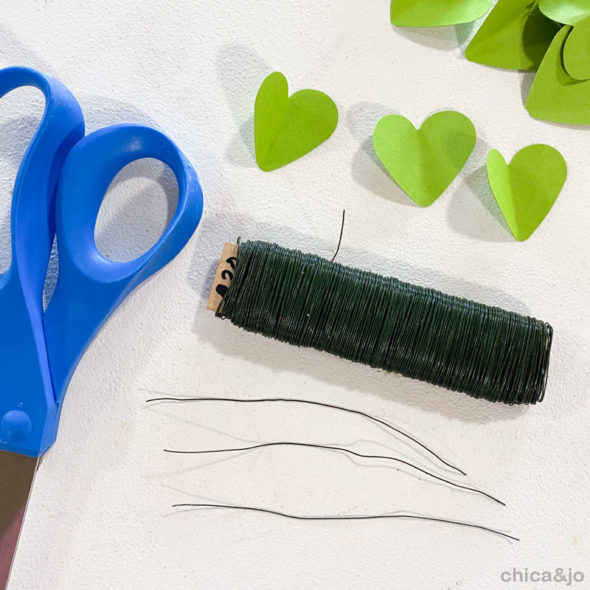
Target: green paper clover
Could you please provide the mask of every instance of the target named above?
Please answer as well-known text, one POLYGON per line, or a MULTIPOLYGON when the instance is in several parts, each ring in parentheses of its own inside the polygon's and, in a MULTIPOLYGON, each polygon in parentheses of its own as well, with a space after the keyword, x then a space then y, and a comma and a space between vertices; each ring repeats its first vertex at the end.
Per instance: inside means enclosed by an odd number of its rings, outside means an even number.
POLYGON ((402 27, 428 27, 453 25, 471 22, 481 18, 490 8, 493 0, 391 0, 391 21, 394 25, 402 27))
POLYGON ((456 177, 465 164, 476 144, 476 131, 470 119, 463 114, 453 111, 445 111, 429 116, 418 130, 404 117, 397 115, 389 115, 382 118, 374 129, 373 144, 377 155, 390 175, 414 202, 423 207, 430 206, 446 189, 456 177))
MULTIPOLYGON (((590 88, 583 84, 590 79, 590 0, 498 0, 467 48, 465 57, 475 62, 502 68, 539 71, 527 101, 527 108, 534 117, 547 121, 589 125, 590 121, 590 88)), ((398 26, 428 27, 463 23, 477 19, 493 4, 493 0, 391 0, 391 21, 398 26)))
POLYGON ((537 70, 558 29, 558 25, 539 10, 539 2, 528 0, 500 0, 482 25, 466 50, 466 57, 474 62, 497 67, 522 70, 537 70))
POLYGON ((515 156, 508 165, 500 152, 494 149, 489 152, 487 162, 487 172, 492 192, 513 235, 519 241, 527 240, 535 231, 545 218, 553 206, 562 189, 567 177, 567 164, 559 151, 549 145, 537 144, 523 148, 515 156))
POLYGON ((301 90, 288 97, 288 82, 282 73, 274 72, 264 80, 258 92, 255 103, 255 115, 254 119, 256 159, 259 167, 265 171, 271 171, 286 165, 303 156, 324 142, 333 134, 338 122, 338 110, 332 99, 324 93, 314 90, 301 90))

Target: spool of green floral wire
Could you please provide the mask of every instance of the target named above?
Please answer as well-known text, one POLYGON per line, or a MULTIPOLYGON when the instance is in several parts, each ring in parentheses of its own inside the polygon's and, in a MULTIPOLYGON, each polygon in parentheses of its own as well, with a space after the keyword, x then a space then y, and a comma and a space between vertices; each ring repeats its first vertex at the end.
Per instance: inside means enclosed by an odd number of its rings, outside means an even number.
POLYGON ((511 404, 535 404, 543 399, 547 381, 552 335, 551 325, 535 319, 375 274, 328 261, 317 256, 259 241, 241 243, 234 257, 224 250, 214 289, 216 315, 244 329, 299 346, 310 347, 376 368, 397 373, 490 401, 511 404))

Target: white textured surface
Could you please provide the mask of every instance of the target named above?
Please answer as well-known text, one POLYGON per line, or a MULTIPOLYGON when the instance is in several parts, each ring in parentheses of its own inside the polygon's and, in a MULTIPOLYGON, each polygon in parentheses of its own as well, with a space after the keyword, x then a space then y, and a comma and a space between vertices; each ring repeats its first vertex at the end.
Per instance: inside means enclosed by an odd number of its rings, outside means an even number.
MULTIPOLYGON (((500 573, 511 568, 584 570, 590 580, 589 492, 590 348, 588 221, 590 217, 590 131, 532 121, 521 104, 531 76, 477 66, 463 59, 459 47, 473 33, 470 26, 423 32, 394 31, 389 23, 387 0, 131 1, 17 0, 3 3, 0 19, 0 65, 30 64, 61 79, 81 101, 90 130, 123 120, 155 125, 175 139, 197 167, 206 194, 206 212, 196 236, 178 259, 125 302, 89 349, 71 382, 58 441, 41 465, 9 590, 150 589, 496 589, 521 585, 500 583, 500 573), (330 256, 337 240, 342 207, 347 209, 346 235, 339 260, 543 318, 555 327, 554 357, 546 402, 530 410, 497 406, 310 351, 299 350, 239 331, 205 311, 205 298, 221 246, 227 238, 261 238, 330 256), (507 509, 387 467, 362 467, 338 455, 302 450, 270 450, 223 460, 164 455, 162 448, 209 448, 277 438, 338 443, 379 451, 387 446, 426 465, 432 464, 370 424, 325 410, 204 404, 145 406, 146 388, 184 395, 296 396, 340 403, 382 416, 414 433, 469 471, 471 482, 507 500, 507 509), (446 108, 460 109, 472 118, 481 137, 475 154, 450 190, 427 211, 411 205, 370 156, 370 132, 380 114, 399 111, 419 124, 429 113, 446 108), (256 169, 252 156, 252 107, 258 83, 275 68, 285 72, 293 88, 312 87, 328 92, 337 102, 342 118, 332 139, 303 160, 268 175, 256 169), (514 243, 503 224, 485 182, 485 154, 492 145, 510 158, 522 146, 536 142, 548 142, 562 151, 571 169, 566 189, 545 224, 527 244, 514 243), (299 523, 261 515, 220 511, 181 512, 170 509, 174 502, 200 499, 265 506, 300 513, 368 513, 403 510, 463 519, 508 530, 523 538, 521 544, 451 526, 407 522, 299 523)), ((158 236, 174 193, 168 173, 145 163, 125 172, 101 212, 97 234, 103 251, 119 259, 135 255, 158 236)), ((9 192, 17 164, 42 107, 33 90, 23 90, 0 103, 1 229, 5 257, 9 192)))

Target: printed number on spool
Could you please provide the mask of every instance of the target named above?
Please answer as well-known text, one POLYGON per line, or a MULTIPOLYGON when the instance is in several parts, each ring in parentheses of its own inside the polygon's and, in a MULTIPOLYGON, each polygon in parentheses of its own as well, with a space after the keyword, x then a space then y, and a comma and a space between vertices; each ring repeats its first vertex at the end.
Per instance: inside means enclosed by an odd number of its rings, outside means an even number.
POLYGON ((224 246, 221 258, 218 266, 208 302, 207 309, 216 312, 232 281, 237 262, 238 247, 235 243, 226 242, 224 246))

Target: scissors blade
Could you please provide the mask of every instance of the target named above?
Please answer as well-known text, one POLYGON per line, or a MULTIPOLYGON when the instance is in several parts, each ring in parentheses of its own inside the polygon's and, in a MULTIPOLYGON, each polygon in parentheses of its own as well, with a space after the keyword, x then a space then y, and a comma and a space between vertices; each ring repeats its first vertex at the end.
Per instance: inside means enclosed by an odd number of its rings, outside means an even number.
POLYGON ((40 459, 3 451, 0 451, 0 590, 5 590, 8 583, 11 567, 34 478, 40 459))

